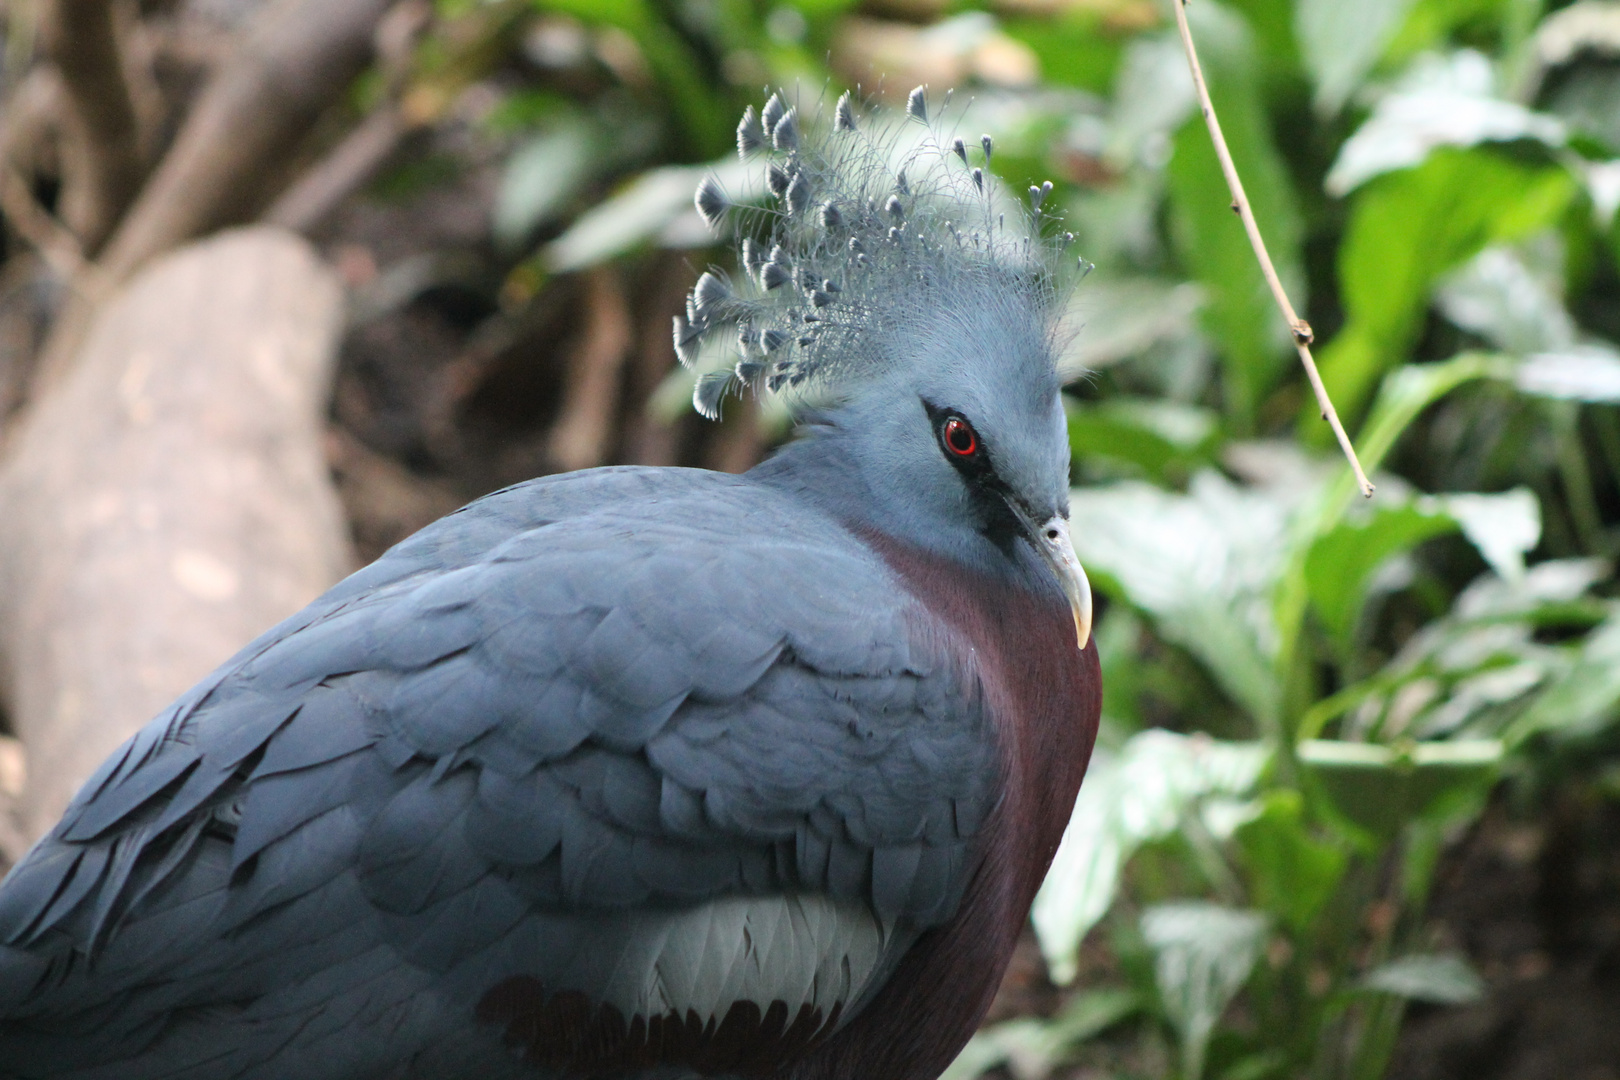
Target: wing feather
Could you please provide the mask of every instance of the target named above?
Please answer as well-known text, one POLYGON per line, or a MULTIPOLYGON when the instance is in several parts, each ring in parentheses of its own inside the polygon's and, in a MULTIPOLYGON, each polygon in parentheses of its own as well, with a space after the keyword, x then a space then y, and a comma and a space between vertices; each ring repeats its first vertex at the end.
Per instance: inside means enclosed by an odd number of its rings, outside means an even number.
MULTIPOLYGON (((691 1009, 714 1022, 741 996, 847 1012, 920 932, 950 916, 972 869, 972 842, 994 800, 993 730, 969 671, 938 652, 942 637, 879 559, 836 525, 743 477, 610 469, 507 489, 421 532, 249 646, 130 740, 85 787, 62 823, 0 887, 0 1017, 77 1013, 130 1018, 73 1050, 86 1064, 137 1053, 161 1075, 282 1076, 297 1062, 312 1077, 340 1077, 338 1062, 423 1052, 429 1041, 464 1039, 443 1000, 471 1006, 499 978, 521 975, 634 1010, 691 1009), (207 1032, 225 1001, 241 1054, 209 1057, 207 1032), (347 1023, 356 1034, 343 1053, 313 1053, 347 1023), (95 979, 68 962, 99 942, 95 979)), ((50 1042, 0 1026, 0 1057, 39 1052, 50 1042)))

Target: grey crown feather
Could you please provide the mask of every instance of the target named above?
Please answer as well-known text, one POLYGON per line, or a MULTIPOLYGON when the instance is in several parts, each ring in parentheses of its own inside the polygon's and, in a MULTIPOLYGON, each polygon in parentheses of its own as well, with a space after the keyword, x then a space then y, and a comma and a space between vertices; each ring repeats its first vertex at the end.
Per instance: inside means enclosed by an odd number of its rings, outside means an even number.
MULTIPOLYGON (((921 86, 909 95, 905 116, 858 117, 850 93, 837 99, 830 130, 806 121, 781 93, 773 94, 757 115, 750 105, 737 129, 737 146, 744 161, 760 157, 774 205, 763 209, 735 205, 712 175, 700 183, 694 202, 711 228, 740 211, 745 218, 740 242, 741 281, 713 269, 700 277, 674 327, 675 352, 684 366, 695 367, 703 343, 724 333, 737 343, 730 368, 699 375, 693 405, 704 416, 717 419, 724 394, 745 384, 760 392, 841 392, 892 364, 895 352, 884 345, 904 335, 906 327, 984 295, 985 287, 1018 297, 1035 317, 1054 325, 1067 284, 1075 279, 1064 251, 1073 235, 1051 235, 1041 204, 1052 185, 1031 189, 1028 210, 1017 211, 1010 227, 993 177, 972 163, 963 139, 943 137, 921 86), (907 123, 928 128, 915 148, 897 154, 907 123)), ((980 139, 985 165, 990 161, 992 142, 988 134, 980 139)))

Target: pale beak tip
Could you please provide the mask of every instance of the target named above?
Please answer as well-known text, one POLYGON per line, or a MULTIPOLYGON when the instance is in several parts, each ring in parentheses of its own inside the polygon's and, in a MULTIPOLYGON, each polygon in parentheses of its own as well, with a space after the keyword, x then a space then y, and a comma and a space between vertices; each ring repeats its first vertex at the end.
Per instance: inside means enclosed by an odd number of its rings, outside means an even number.
POLYGON ((1076 566, 1079 571, 1079 580, 1081 600, 1072 606, 1077 633, 1078 648, 1083 652, 1089 643, 1091 636, 1093 616, 1092 609, 1092 599, 1088 580, 1083 570, 1076 561, 1076 566))

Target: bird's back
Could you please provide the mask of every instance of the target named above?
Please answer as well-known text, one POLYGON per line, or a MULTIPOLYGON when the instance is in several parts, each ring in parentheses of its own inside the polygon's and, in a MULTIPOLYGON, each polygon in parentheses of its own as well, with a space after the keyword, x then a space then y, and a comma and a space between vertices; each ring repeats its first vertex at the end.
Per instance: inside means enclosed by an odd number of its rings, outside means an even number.
POLYGON ((84 787, 62 822, 0 886, 0 1076, 41 1077, 444 1077, 464 1075, 756 1074, 788 1068, 861 1010, 919 935, 951 918, 975 866, 975 840, 995 800, 997 740, 972 668, 884 559, 837 522, 754 480, 692 471, 618 469, 540 480, 490 497, 416 535, 241 652, 122 747, 84 787))

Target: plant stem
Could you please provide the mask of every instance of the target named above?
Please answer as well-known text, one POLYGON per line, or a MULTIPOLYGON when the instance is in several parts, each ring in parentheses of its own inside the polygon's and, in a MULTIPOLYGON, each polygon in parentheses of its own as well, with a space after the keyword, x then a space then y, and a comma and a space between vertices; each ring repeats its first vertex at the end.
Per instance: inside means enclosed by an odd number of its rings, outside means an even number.
POLYGON ((1301 361, 1318 403, 1322 417, 1328 422, 1343 453, 1350 465, 1362 495, 1370 498, 1375 488, 1366 476, 1323 383, 1309 347, 1314 338, 1310 325, 1295 312, 1286 294, 1260 232, 1249 201, 1223 135, 1199 62, 1185 11, 1187 0, 1172 0, 1179 31, 1189 63, 1198 99, 1233 200, 1233 208, 1239 215, 1262 271, 1279 309, 1287 322, 1301 361))
POLYGON ((1558 466, 1569 507, 1570 518, 1583 555, 1608 555, 1607 544, 1593 486, 1592 478, 1580 440, 1579 409, 1574 402, 1557 402, 1553 408, 1558 466))

